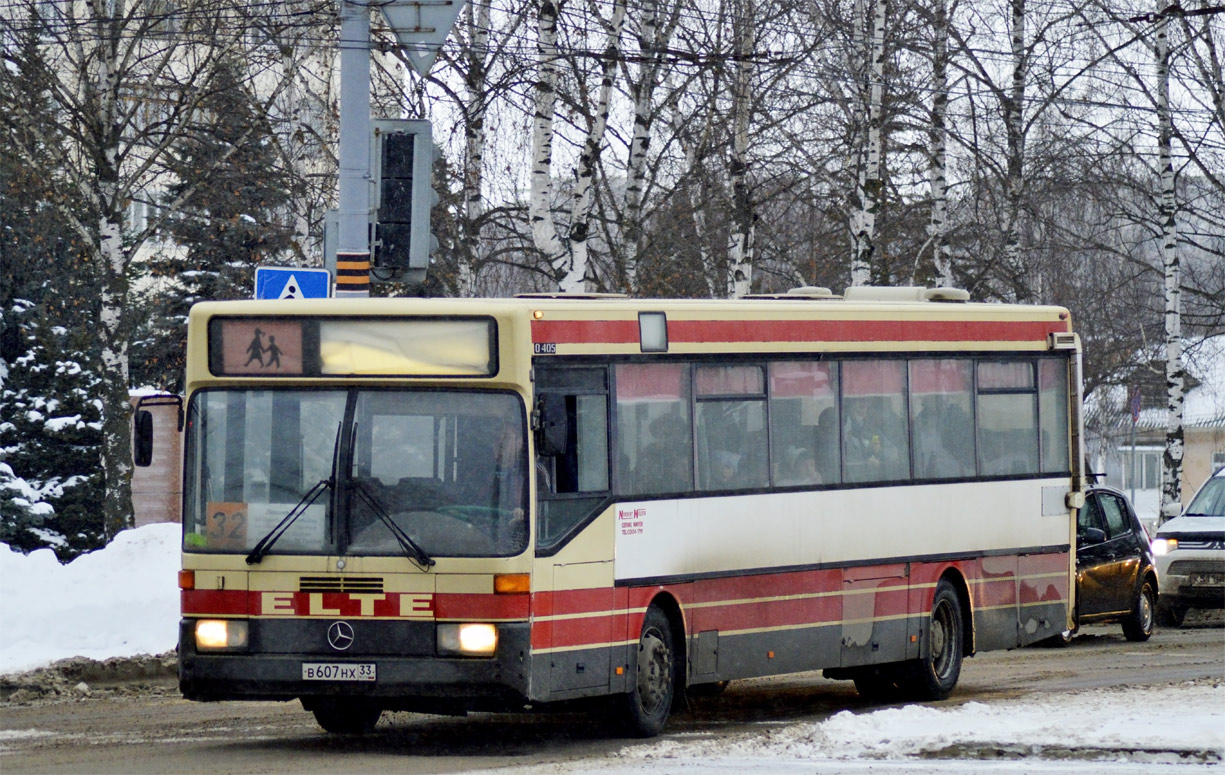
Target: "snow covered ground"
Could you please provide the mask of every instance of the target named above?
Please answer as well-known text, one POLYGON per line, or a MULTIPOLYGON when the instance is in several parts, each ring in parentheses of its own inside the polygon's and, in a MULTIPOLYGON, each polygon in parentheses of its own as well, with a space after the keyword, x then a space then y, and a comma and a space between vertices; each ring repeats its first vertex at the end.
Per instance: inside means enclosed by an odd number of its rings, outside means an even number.
MULTIPOLYGON (((1054 697, 930 706, 918 705, 843 712, 819 722, 764 724, 739 737, 670 734, 661 739, 627 745, 612 757, 530 768, 532 772, 602 775, 722 774, 787 775, 794 773, 1035 773, 1039 775, 1101 773, 1159 774, 1221 769, 1225 754, 1225 681, 1202 681, 1179 685, 1084 691, 1054 697)), ((179 526, 154 525, 122 533, 111 545, 62 567, 47 549, 24 556, 0 544, 0 653, 0 674, 22 671, 77 655, 95 659, 163 653, 173 648, 177 636, 178 604, 179 526)), ((530 772, 513 768, 498 773, 530 772)))

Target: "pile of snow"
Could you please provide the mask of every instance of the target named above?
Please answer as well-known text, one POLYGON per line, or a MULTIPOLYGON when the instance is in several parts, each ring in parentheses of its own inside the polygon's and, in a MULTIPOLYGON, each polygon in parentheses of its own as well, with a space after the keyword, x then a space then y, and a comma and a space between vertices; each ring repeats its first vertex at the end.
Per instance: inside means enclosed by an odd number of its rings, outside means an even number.
POLYGON ((801 723, 745 737, 730 745, 726 741, 662 742, 647 748, 630 748, 619 753, 621 758, 698 760, 727 755, 738 759, 779 758, 838 760, 862 759, 1020 757, 1076 751, 1079 757, 1106 761, 1129 759, 1140 751, 1200 762, 1225 760, 1225 685, 1190 683, 1165 687, 1104 689, 1059 695, 1057 699, 1036 698, 993 703, 969 702, 955 707, 910 705, 862 713, 843 711, 820 723, 801 723))
POLYGON ((160 654, 175 648, 179 615, 177 572, 180 566, 180 527, 174 524, 158 524, 121 532, 108 547, 79 557, 63 566, 49 548, 23 555, 0 542, 0 626, 7 636, 0 642, 0 674, 23 671, 47 665, 59 659, 77 656, 98 660, 142 654, 160 654))

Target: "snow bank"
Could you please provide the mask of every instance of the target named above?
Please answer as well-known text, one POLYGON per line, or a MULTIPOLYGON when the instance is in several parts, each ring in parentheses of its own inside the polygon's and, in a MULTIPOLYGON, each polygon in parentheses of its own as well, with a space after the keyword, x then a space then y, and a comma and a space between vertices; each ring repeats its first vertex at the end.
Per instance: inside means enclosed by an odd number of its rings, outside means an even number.
POLYGON ((736 742, 662 742, 649 747, 626 748, 618 755, 624 759, 672 759, 699 760, 716 757, 821 760, 925 758, 975 758, 977 754, 1001 752, 1021 757, 1049 755, 1052 751, 1077 750, 1080 756, 1099 761, 1130 760, 1138 751, 1200 761, 1225 760, 1225 685, 1192 683, 1175 686, 1094 690, 1059 695, 1057 700, 1039 698, 992 703, 970 702, 954 707, 903 706, 866 713, 843 711, 822 722, 797 724, 747 736, 736 742))
POLYGON ((51 550, 42 549, 25 556, 0 543, 0 626, 6 636, 0 643, 0 674, 26 670, 50 664, 59 659, 77 656, 100 660, 112 657, 162 653, 175 648, 180 607, 176 576, 180 565, 180 526, 173 524, 158 524, 122 532, 105 548, 79 557, 67 565, 61 565, 51 550))

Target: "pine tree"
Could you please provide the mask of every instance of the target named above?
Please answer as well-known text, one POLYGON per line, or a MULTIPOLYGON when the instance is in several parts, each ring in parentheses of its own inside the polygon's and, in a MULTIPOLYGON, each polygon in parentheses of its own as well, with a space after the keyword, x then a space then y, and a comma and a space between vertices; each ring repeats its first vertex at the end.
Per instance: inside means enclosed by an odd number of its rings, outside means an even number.
POLYGON ((105 544, 101 498, 102 480, 96 458, 101 442, 101 406, 96 354, 89 345, 88 329, 78 329, 76 334, 50 320, 45 310, 27 301, 18 301, 6 310, 5 320, 18 330, 22 353, 7 363, 7 373, 0 391, 0 442, 0 455, 7 471, 0 472, 0 486, 7 490, 0 498, 0 539, 24 552, 50 545, 64 561, 105 544))
POLYGON ((41 135, 18 123, 5 125, 7 142, 0 142, 0 301, 0 540, 25 551, 51 545, 64 560, 102 545, 102 499, 97 461, 100 455, 100 386, 97 378, 99 355, 97 340, 87 335, 97 320, 99 305, 82 241, 53 205, 62 203, 82 213, 88 209, 72 196, 74 189, 38 173, 15 149, 54 141, 55 112, 47 91, 46 69, 32 24, 16 43, 23 77, 15 81, 26 109, 45 118, 41 135))
POLYGON ((239 79, 241 69, 233 62, 220 65, 216 90, 206 102, 197 129, 173 155, 169 168, 181 181, 169 187, 164 201, 172 201, 193 184, 197 192, 191 206, 168 217, 164 229, 180 248, 151 260, 146 268, 151 275, 169 280, 147 302, 146 326, 134 340, 133 383, 139 385, 150 384, 172 392, 181 392, 185 362, 186 321, 189 309, 196 301, 250 298, 254 284, 254 270, 258 265, 272 263, 291 248, 294 233, 285 222, 288 201, 294 196, 290 175, 280 166, 272 144, 272 128, 239 79), (214 165, 219 158, 225 161, 201 183, 200 171, 214 165))

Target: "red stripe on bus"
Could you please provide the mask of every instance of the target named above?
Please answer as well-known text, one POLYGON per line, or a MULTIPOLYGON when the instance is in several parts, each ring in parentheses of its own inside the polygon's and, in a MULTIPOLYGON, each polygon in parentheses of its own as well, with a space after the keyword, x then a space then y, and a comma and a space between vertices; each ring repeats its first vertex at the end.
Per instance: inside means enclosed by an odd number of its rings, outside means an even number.
MULTIPOLYGON (((1043 341, 1049 334, 1068 332, 1068 323, 1061 321, 848 320, 778 320, 696 321, 675 320, 667 322, 668 339, 672 343, 810 342, 894 341, 901 342, 941 341, 1043 341)), ((633 344, 640 340, 637 321, 597 321, 533 321, 532 326, 533 343, 594 344, 633 344)))
POLYGON ((248 614, 248 592, 241 590, 230 591, 220 590, 181 590, 181 611, 183 615, 223 615, 236 616, 248 614))
POLYGON ((507 620, 528 618, 529 610, 529 594, 456 594, 440 593, 435 595, 434 602, 436 617, 440 619, 468 619, 473 620, 488 619, 507 620))
POLYGON ((532 343, 602 343, 606 344, 635 343, 639 341, 639 329, 637 321, 614 321, 604 320, 582 321, 543 321, 532 321, 532 343))
POLYGON ((775 321, 669 321, 668 330, 670 341, 702 343, 734 342, 877 341, 1024 341, 1045 339, 1049 333, 1066 331, 1066 323, 1038 321, 906 321, 890 320, 804 321, 775 321))

